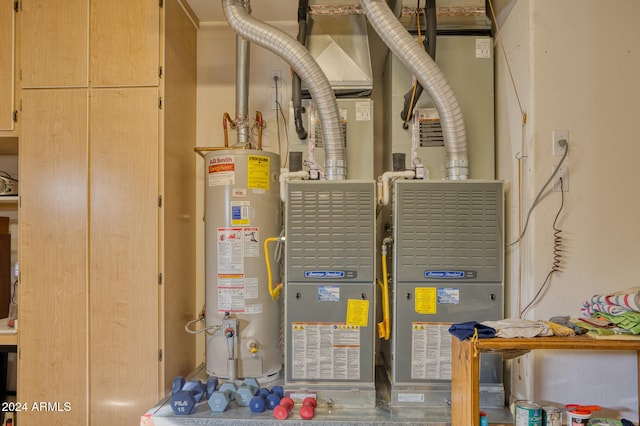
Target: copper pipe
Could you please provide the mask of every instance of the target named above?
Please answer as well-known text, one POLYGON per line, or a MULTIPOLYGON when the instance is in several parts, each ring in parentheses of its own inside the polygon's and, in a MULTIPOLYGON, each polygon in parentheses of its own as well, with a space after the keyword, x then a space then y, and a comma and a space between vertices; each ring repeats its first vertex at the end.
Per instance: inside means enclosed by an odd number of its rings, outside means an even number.
POLYGON ((229 114, 225 112, 223 116, 223 121, 224 141, 224 147, 228 149, 228 137, 227 122, 231 123, 233 129, 236 125, 235 121, 231 118, 229 114))
POLYGON ((263 119, 262 115, 260 111, 256 111, 256 120, 258 127, 258 143, 257 148, 258 150, 262 150, 262 141, 263 123, 263 119))

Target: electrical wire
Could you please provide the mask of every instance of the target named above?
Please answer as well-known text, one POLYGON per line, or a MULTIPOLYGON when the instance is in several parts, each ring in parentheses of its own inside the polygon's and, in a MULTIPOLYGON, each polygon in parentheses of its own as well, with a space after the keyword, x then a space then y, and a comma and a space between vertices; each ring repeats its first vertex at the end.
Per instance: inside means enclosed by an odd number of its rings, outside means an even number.
POLYGON ((564 206, 564 190, 562 177, 560 180, 561 204, 557 212, 552 225, 554 238, 553 253, 553 259, 552 266, 542 285, 533 298, 522 310, 520 313, 520 319, 524 316, 527 310, 536 303, 546 288, 552 275, 556 272, 560 271, 561 267, 562 254, 563 250, 562 235, 561 237, 562 230, 557 227, 557 223, 564 206))
POLYGON ((493 21, 496 27, 496 35, 498 39, 499 43, 505 59, 505 61, 510 77, 514 91, 519 107, 522 118, 523 125, 527 123, 527 115, 523 108, 513 74, 506 50, 503 42, 501 30, 498 23, 493 5, 493 0, 488 0, 493 21))
POLYGON ((562 147, 562 142, 564 142, 565 151, 561 159, 551 175, 545 183, 541 188, 535 198, 527 213, 525 223, 523 228, 519 236, 516 240, 512 242, 507 244, 507 246, 511 246, 516 244, 521 241, 525 234, 529 223, 532 212, 541 200, 543 194, 545 190, 559 171, 567 156, 569 151, 569 143, 565 140, 562 140, 559 142, 562 147))
POLYGON ((277 133, 278 143, 278 153, 282 159, 281 144, 280 121, 279 119, 281 115, 284 124, 285 140, 285 157, 283 167, 287 168, 288 158, 289 143, 288 132, 286 128, 286 119, 283 112, 281 104, 279 100, 278 81, 283 81, 278 78, 278 76, 274 74, 275 92, 276 116, 277 133))

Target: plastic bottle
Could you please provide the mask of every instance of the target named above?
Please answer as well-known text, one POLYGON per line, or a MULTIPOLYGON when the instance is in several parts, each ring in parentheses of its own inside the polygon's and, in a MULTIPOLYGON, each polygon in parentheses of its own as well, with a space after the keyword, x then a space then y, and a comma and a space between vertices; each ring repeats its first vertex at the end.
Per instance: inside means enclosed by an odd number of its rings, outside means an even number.
POLYGON ((489 425, 487 417, 485 412, 484 411, 480 411, 480 426, 487 426, 489 425))

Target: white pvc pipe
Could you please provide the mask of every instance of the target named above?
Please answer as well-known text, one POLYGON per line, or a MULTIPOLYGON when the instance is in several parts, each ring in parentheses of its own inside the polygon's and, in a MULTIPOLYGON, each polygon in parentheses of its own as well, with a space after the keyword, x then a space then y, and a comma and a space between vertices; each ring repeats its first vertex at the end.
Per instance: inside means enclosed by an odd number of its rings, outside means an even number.
POLYGON ((410 179, 415 176, 415 172, 412 170, 407 170, 403 171, 392 172, 388 171, 383 173, 380 181, 382 188, 382 196, 378 199, 378 203, 385 206, 389 204, 390 199, 390 195, 389 180, 397 178, 405 178, 410 179))
POLYGON ((282 201, 286 203, 286 184, 289 180, 294 178, 305 179, 309 179, 309 172, 303 170, 301 171, 291 172, 287 170, 282 170, 279 177, 280 187, 280 196, 282 201))

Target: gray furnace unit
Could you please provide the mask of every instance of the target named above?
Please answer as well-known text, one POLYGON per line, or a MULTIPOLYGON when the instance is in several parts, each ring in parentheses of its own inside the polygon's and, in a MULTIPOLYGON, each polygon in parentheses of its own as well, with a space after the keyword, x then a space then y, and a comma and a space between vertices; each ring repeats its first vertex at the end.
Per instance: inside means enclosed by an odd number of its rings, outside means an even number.
POLYGON ((374 347, 375 315, 375 182, 350 180, 346 181, 292 181, 288 183, 285 219, 286 242, 285 247, 285 391, 295 396, 313 394, 321 400, 330 400, 338 407, 375 407, 374 347))
MULTIPOLYGON (((392 383, 391 405, 449 406, 451 399, 451 337, 447 330, 452 323, 503 319, 503 241, 503 182, 485 180, 441 181, 399 180, 394 184, 393 211, 393 302, 391 379, 392 383)), ((502 407, 504 403, 504 390, 502 380, 502 363, 499 356, 483 354, 481 361, 481 405, 485 407, 502 407)))

